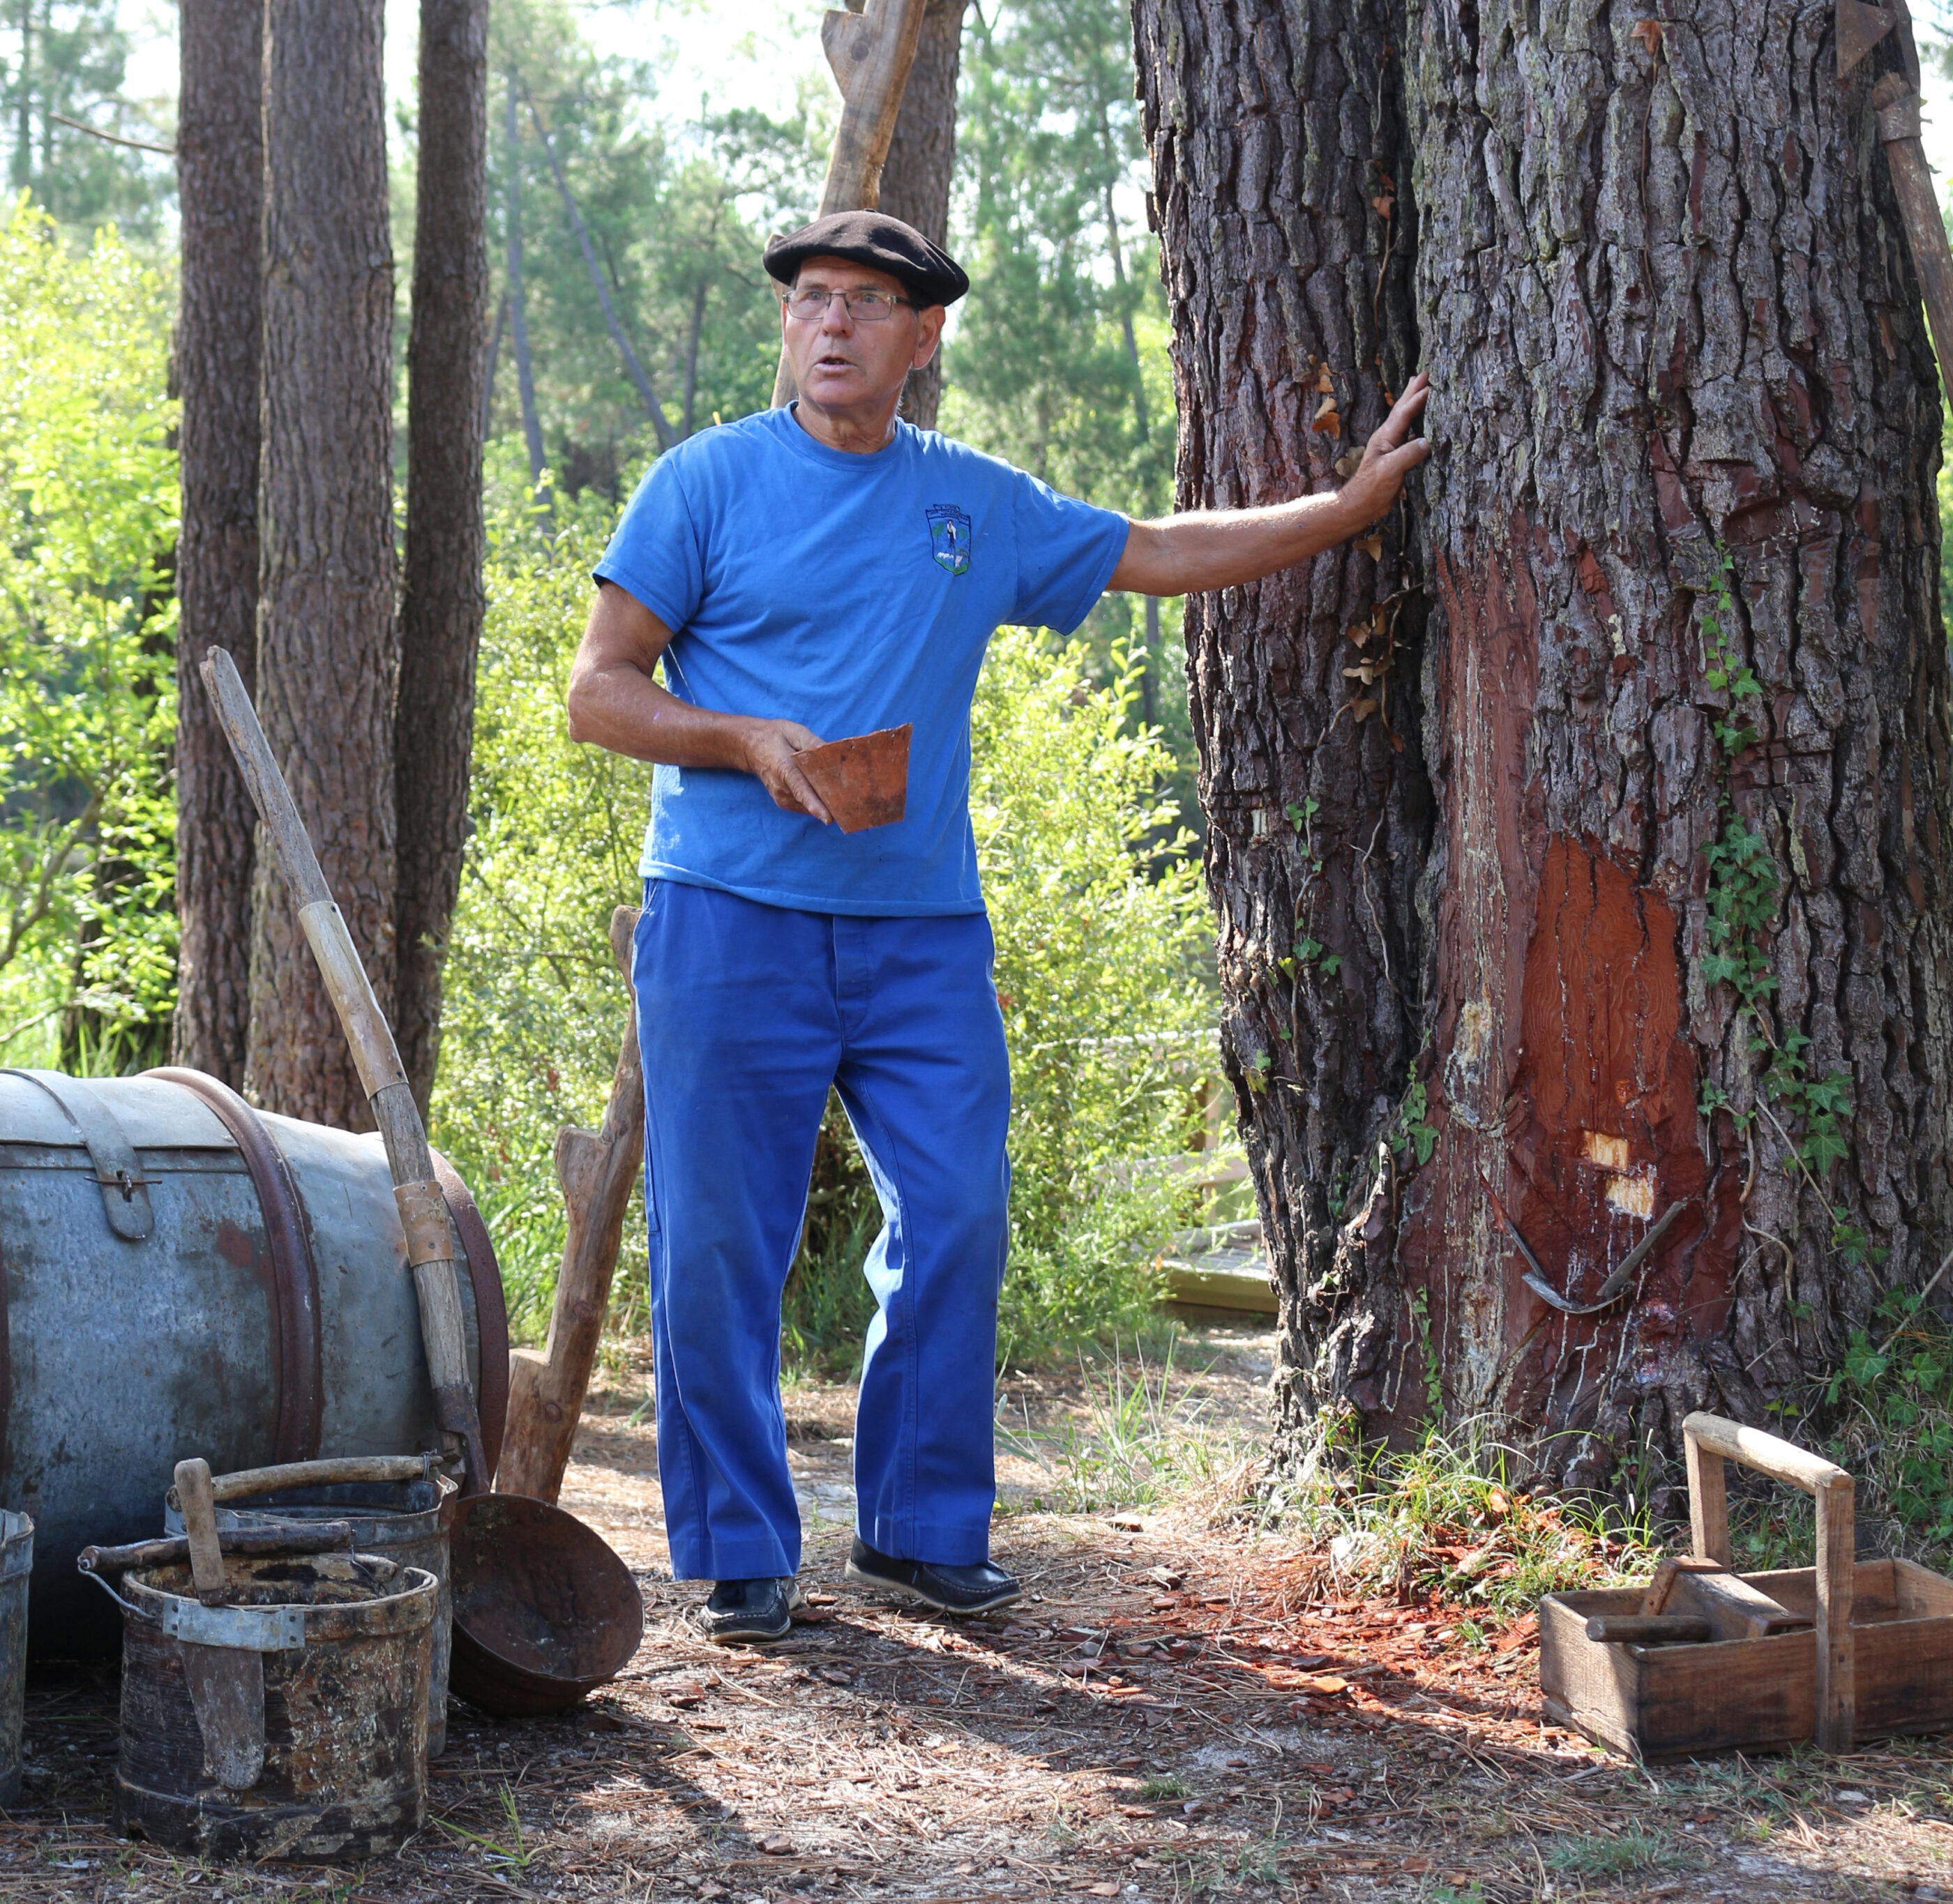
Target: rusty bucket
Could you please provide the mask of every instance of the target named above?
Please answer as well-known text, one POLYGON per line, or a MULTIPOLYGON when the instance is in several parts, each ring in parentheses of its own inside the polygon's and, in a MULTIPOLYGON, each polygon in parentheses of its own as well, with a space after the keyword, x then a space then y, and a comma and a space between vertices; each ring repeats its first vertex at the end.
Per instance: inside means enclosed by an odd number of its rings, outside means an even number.
POLYGON ((564 1711, 619 1673, 635 1654, 642 1633, 643 1603, 629 1567, 596 1533, 569 1513, 543 1502, 518 1495, 483 1495, 460 1502, 450 1539, 454 1611, 453 1690, 486 1711, 503 1716, 525 1716, 564 1711))
POLYGON ((207 1606, 195 1595, 186 1540, 118 1550, 84 1549, 82 1566, 117 1597, 124 1611, 120 1754, 114 1800, 115 1822, 127 1834, 202 1857, 348 1861, 394 1852, 425 1824, 427 1697, 437 1586, 430 1572, 350 1551, 246 1554, 236 1549, 278 1539, 308 1546, 348 1535, 344 1523, 299 1530, 249 1530, 224 1536, 223 1602, 207 1606))
MULTIPOLYGON (((433 1637, 428 1706, 428 1755, 438 1756, 445 1747, 452 1617, 446 1511, 456 1492, 456 1483, 439 1473, 431 1455, 329 1460, 290 1464, 213 1477, 219 1533, 241 1529, 312 1525, 332 1520, 348 1523, 354 1549, 431 1573, 440 1589, 433 1637)), ((165 1497, 165 1530, 173 1536, 185 1531, 174 1487, 165 1497)))
POLYGON ((33 1564, 34 1524, 25 1514, 0 1510, 0 1806, 11 1807, 18 1800, 20 1789, 24 1696, 28 1627, 29 1581, 33 1564))

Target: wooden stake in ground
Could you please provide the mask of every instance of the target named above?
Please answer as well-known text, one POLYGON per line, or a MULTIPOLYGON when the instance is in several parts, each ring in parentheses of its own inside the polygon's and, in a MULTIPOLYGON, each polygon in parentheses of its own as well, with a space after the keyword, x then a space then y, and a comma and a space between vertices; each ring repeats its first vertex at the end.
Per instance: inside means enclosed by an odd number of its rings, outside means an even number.
MULTIPOLYGON (((556 1139, 554 1163, 568 1213, 569 1227, 545 1349, 512 1351, 508 1412, 498 1472, 498 1491, 556 1502, 560 1494, 600 1338, 628 1203, 641 1163, 644 1121, 643 1080, 633 997, 606 1111, 597 1132, 566 1126, 556 1139)), ((618 907, 609 929, 613 954, 629 985, 630 948, 638 913, 634 908, 618 907)))
MULTIPOLYGON (((863 11, 829 11, 823 21, 822 41, 845 105, 831 155, 819 216, 847 210, 872 209, 878 205, 881 174, 890 148, 929 0, 870 0, 863 11)), ((791 402, 795 393, 792 377, 782 355, 773 396, 774 408, 791 402)))

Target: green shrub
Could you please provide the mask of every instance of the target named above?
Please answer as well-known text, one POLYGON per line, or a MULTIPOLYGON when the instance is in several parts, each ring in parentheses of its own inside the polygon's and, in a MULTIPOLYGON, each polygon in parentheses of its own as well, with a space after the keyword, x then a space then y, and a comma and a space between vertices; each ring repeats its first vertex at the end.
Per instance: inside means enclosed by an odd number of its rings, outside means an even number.
POLYGON ((105 227, 80 255, 58 243, 52 223, 22 196, 0 227, 0 1061, 102 1068, 118 1044, 165 1022, 174 997, 174 800, 166 767, 174 727, 174 603, 157 571, 176 537, 177 462, 168 439, 175 406, 165 398, 168 311, 165 287, 105 227))
MULTIPOLYGON (((1213 1010, 1199 961, 1205 931, 1196 869, 1183 853, 1145 844, 1171 831, 1153 790, 1169 764, 1158 741, 1130 731, 1130 667, 1103 689, 1083 685, 1080 651, 1008 628, 993 643, 973 716, 973 816, 998 951, 997 981, 1014 1056, 1012 1270, 1006 1287, 1004 1353, 1019 1358, 1045 1344, 1129 1326, 1151 1296, 1150 1252, 1172 1219, 1165 1193, 1131 1164, 1185 1148, 1213 1010)), ((566 739, 562 699, 607 521, 560 503, 547 531, 515 500, 497 505, 480 680, 467 866, 446 971, 444 1041, 435 1104, 437 1139, 472 1179, 496 1232, 519 1336, 534 1336, 544 1325, 564 1226, 550 1157, 561 1123, 595 1124, 607 1094, 625 1002, 604 938, 611 908, 634 902, 650 769, 566 739)), ((859 1264, 876 1226, 866 1179, 839 1111, 831 1109, 801 1252, 787 1294, 785 1346, 796 1358, 851 1363, 869 1307, 859 1264)), ((641 1213, 628 1224, 619 1294, 644 1273, 641 1213)))

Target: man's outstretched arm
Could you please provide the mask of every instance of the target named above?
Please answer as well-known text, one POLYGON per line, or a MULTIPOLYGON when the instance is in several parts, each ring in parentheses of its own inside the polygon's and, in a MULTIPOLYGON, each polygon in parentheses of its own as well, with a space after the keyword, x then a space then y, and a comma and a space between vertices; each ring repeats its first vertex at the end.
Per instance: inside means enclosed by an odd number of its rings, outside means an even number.
POLYGON ((566 703, 569 737, 637 759, 683 767, 724 768, 751 773, 761 779, 779 807, 829 821, 828 812, 792 756, 820 744, 818 737, 797 722, 734 715, 693 706, 657 684, 653 672, 672 634, 666 624, 620 586, 602 581, 572 665, 566 703))
POLYGON ((1408 474, 1430 453, 1428 441, 1406 438, 1428 393, 1422 372, 1412 382, 1365 447, 1359 467, 1340 490, 1259 509, 1193 512, 1132 524, 1125 551, 1108 585, 1108 590, 1172 596, 1241 584, 1296 564, 1360 532, 1393 506, 1408 474))

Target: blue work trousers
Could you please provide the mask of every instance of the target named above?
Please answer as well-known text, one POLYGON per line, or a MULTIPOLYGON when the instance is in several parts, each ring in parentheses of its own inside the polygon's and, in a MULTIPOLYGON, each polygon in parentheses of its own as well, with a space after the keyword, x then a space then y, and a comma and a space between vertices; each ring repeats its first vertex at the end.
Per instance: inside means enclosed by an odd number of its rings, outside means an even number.
POLYGON ((660 1477, 674 1577, 719 1580, 794 1574, 800 1564, 801 1527, 788 1462, 779 1379, 782 1292, 801 1232, 815 1144, 831 1086, 838 1089, 867 1163, 885 1219, 864 1269, 879 1307, 867 1333, 854 1451, 857 1531, 882 1553, 954 1565, 985 1561, 994 1498, 993 1391, 997 1308, 1007 1248, 1008 1066, 985 916, 857 917, 785 910, 688 884, 650 880, 636 932, 633 971, 645 1085, 650 1289, 660 1477))

